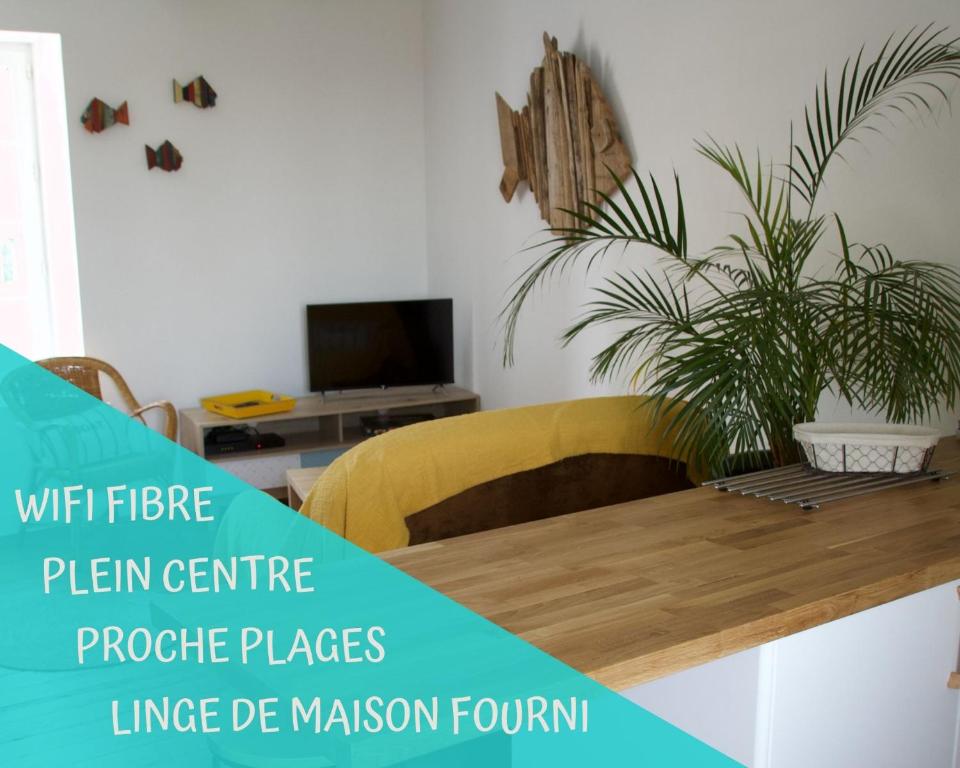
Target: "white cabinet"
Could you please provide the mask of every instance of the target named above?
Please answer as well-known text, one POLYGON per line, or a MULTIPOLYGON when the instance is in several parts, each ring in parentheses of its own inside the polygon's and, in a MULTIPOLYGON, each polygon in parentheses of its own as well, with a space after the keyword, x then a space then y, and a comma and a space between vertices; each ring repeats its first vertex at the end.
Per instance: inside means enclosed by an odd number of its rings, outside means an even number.
POLYGON ((960 634, 960 604, 955 583, 928 590, 778 641, 774 645, 768 761, 757 765, 775 768, 807 768, 811 766, 869 766, 873 768, 949 768, 956 765, 955 752, 959 692, 946 687, 949 673, 956 669, 960 634))
POLYGON ((751 649, 641 685, 623 692, 631 700, 671 723, 746 765, 752 763, 756 736, 756 709, 757 705, 760 649, 751 649))
POLYGON ((756 768, 907 768, 960 768, 957 755, 958 691, 946 687, 949 672, 957 669, 960 613, 956 582, 925 591, 723 659, 625 691, 627 697, 747 765, 756 768))

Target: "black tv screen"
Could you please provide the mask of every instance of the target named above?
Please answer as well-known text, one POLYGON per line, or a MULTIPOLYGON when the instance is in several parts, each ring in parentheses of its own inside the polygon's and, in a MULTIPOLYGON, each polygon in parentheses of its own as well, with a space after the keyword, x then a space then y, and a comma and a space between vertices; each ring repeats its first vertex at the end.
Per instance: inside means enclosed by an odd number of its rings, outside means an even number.
POLYGON ((345 389, 444 384, 453 382, 453 336, 452 299, 420 300, 312 305, 307 305, 307 329, 310 387, 312 391, 328 391, 345 389))

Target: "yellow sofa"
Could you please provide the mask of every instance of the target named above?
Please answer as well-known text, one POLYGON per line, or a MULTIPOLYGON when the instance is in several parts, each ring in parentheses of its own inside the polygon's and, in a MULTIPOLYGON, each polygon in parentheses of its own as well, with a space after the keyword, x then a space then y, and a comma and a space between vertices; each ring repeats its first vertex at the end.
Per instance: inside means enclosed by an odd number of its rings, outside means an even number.
POLYGON ((366 440, 336 460, 318 480, 306 498, 300 512, 370 552, 380 552, 422 542, 538 519, 686 488, 700 478, 679 459, 672 442, 652 417, 652 407, 645 397, 631 396, 592 398, 528 407, 489 411, 419 423, 366 440))

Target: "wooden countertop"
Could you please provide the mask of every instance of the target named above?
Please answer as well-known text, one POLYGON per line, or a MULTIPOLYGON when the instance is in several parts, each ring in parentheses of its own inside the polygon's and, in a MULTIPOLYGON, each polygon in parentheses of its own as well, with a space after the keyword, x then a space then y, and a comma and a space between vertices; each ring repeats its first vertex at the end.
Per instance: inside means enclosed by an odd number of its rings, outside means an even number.
MULTIPOLYGON (((960 578, 960 475, 950 480, 912 485, 824 505, 820 510, 805 512, 794 506, 701 488, 393 551, 384 555, 385 560, 607 686, 620 690, 960 578)), ((960 471, 960 441, 953 437, 942 439, 932 466, 960 471)))

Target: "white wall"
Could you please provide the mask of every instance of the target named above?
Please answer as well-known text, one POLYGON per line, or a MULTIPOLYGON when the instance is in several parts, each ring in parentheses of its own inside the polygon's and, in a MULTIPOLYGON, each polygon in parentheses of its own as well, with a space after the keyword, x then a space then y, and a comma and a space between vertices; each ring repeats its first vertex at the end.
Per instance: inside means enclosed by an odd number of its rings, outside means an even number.
POLYGON ((0 28, 62 34, 86 352, 115 363, 140 399, 168 398, 180 405, 195 405, 199 395, 262 386, 293 394, 306 391, 304 305, 311 302, 425 295, 427 287, 425 242, 421 8, 419 2, 323 0, 1 0, 0 28), (131 124, 90 136, 79 122, 86 103, 95 96, 114 106, 129 101, 131 124), (202 73, 220 95, 215 109, 172 103, 172 78, 185 82, 202 73), (181 150, 185 161, 179 173, 146 170, 144 144, 157 145, 168 138, 181 150))
MULTIPOLYGON (((890 0, 733 1, 697 0, 486 0, 425 0, 428 255, 431 292, 454 295, 459 308, 462 380, 475 386, 491 407, 586 395, 595 390, 587 382, 588 359, 603 337, 584 338, 574 349, 560 350, 556 338, 589 294, 580 273, 530 303, 522 320, 515 369, 502 369, 497 318, 510 284, 532 257, 519 252, 524 245, 537 242, 543 225, 529 192, 507 205, 496 190, 502 170, 494 98, 498 90, 515 109, 525 103, 530 72, 543 58, 541 35, 546 30, 591 65, 618 113, 638 168, 665 179, 675 167, 682 179, 692 249, 706 249, 737 228, 738 195, 721 173, 694 153, 693 141, 707 134, 782 158, 787 150, 789 121, 800 117, 827 65, 837 76, 840 64, 864 42, 877 47, 890 33, 933 21, 960 31, 960 5, 954 0, 919 0, 907 4, 890 0)), ((938 124, 915 128, 908 124, 889 131, 890 140, 867 140, 867 149, 850 148, 850 169, 834 165, 822 203, 837 203, 852 239, 887 242, 898 256, 960 262, 957 181, 960 177, 960 101, 957 97, 955 115, 942 115, 938 124)), ((654 262, 650 253, 637 252, 627 263, 644 268, 654 262)), ((622 392, 623 383, 601 388, 622 392)))
MULTIPOLYGON (((542 60, 541 34, 546 29, 591 64, 617 111, 638 167, 664 177, 676 168, 683 179, 693 248, 707 248, 736 227, 737 195, 720 173, 693 152, 692 141, 707 134, 779 155, 786 149, 788 121, 798 118, 826 64, 833 69, 863 41, 876 45, 891 31, 932 20, 960 29, 960 6, 954 0, 811 2, 623 0, 360 0, 0 0, 0 28, 59 32, 63 40, 86 351, 116 363, 142 400, 164 397, 188 406, 203 394, 261 386, 295 394, 306 390, 303 304, 317 301, 452 294, 457 302, 458 380, 481 391, 488 408, 625 389, 622 381, 594 388, 587 382, 587 362, 604 337, 594 333, 562 351, 556 338, 589 295, 581 273, 531 302, 522 320, 516 368, 502 369, 498 315, 512 280, 532 258, 520 249, 539 240, 542 225, 528 191, 506 205, 497 190, 501 166, 493 93, 498 89, 515 108, 525 101, 529 72, 542 60), (91 97, 130 102, 132 125, 90 136, 78 117, 91 97), (216 109, 172 104, 169 81, 203 73, 221 95, 216 109), (179 173, 146 172, 142 145, 174 140, 186 159, 179 173)), ((960 261, 956 182, 960 175, 960 115, 943 115, 935 126, 901 127, 851 154, 852 170, 835 165, 823 203, 837 200, 853 237, 887 242, 901 255, 960 261)), ((651 253, 631 256, 629 265, 651 266, 651 253)))

